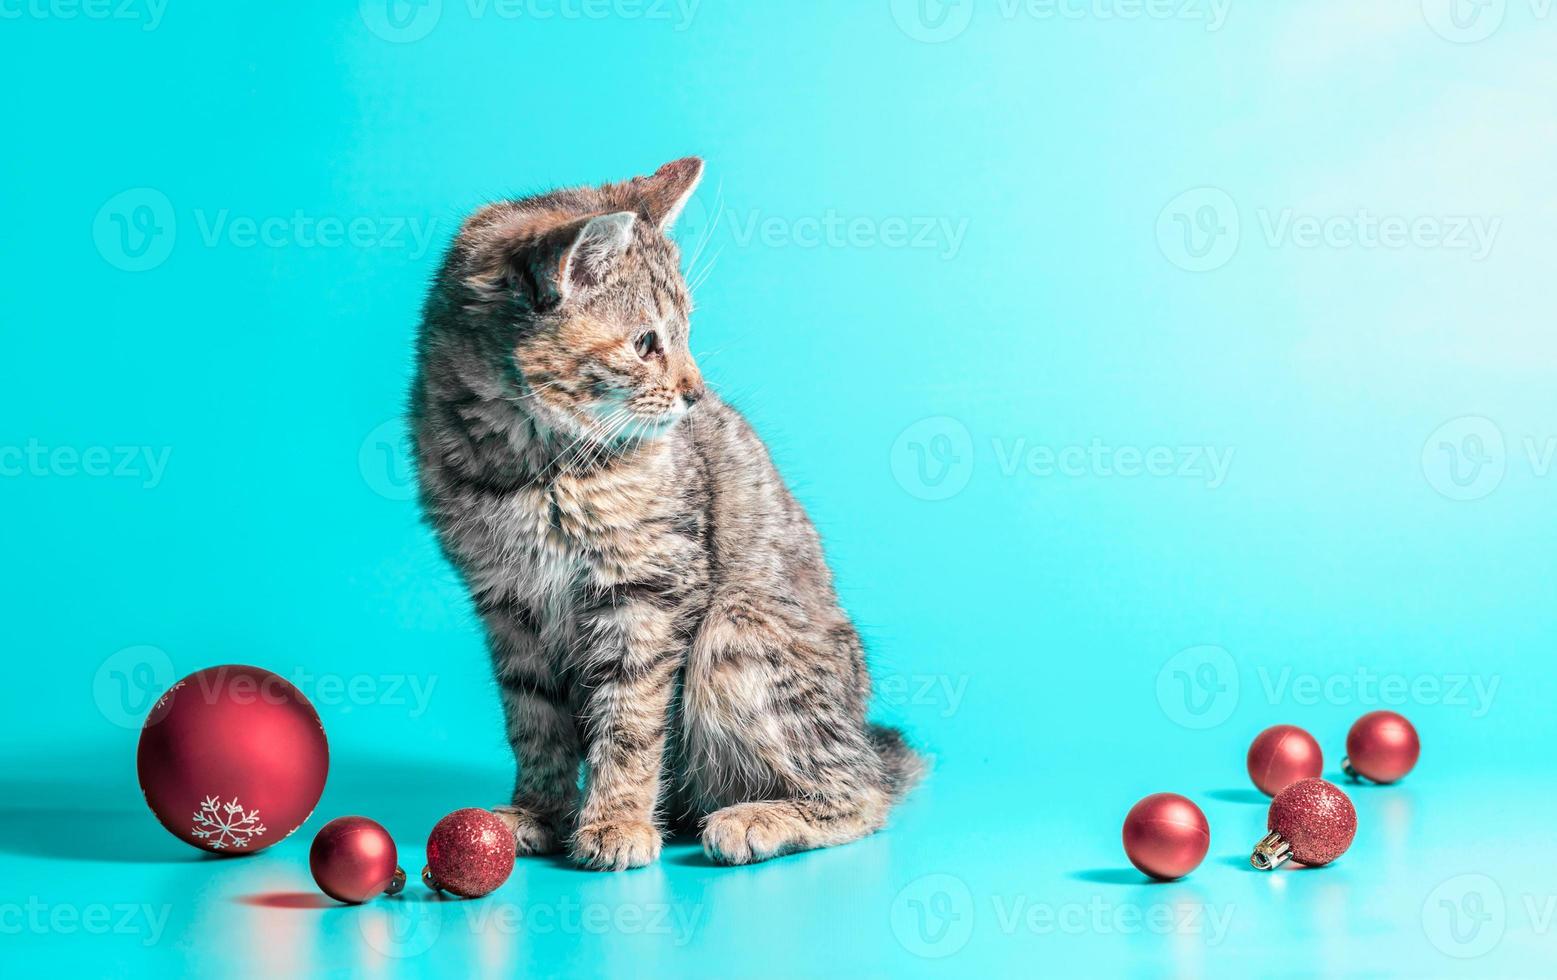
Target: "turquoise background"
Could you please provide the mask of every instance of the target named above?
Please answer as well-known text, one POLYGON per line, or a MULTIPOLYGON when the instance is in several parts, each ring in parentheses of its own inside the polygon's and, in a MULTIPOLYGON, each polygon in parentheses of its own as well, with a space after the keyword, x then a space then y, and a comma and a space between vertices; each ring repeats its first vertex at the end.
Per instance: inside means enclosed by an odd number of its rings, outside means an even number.
POLYGON ((15 974, 284 973, 767 976, 816 975, 1527 975, 1551 970, 1557 893, 1545 841, 1551 808, 1557 399, 1549 265, 1557 243, 1551 11, 1534 0, 1320 3, 920 0, 793 4, 635 0, 366 0, 360 5, 30 0, 0 5, 4 221, 0 242, 0 494, 8 683, 0 688, 0 961, 15 974), (824 534, 843 595, 873 649, 880 718, 903 724, 934 759, 935 773, 874 839, 750 868, 713 868, 686 842, 644 871, 604 876, 530 859, 488 900, 328 907, 307 875, 307 842, 327 818, 361 812, 389 826, 414 874, 428 828, 447 810, 502 800, 512 772, 474 616, 411 502, 399 421, 418 309, 429 274, 463 213, 496 196, 641 174, 688 152, 705 156, 709 175, 678 232, 699 284, 692 345, 711 381, 753 420, 824 534), (320 709, 335 755, 325 800, 297 836, 252 859, 210 860, 165 835, 143 807, 132 772, 137 725, 157 693, 177 676, 218 662, 256 662, 295 679, 320 709), (1409 714, 1426 745, 1420 766, 1401 786, 1352 788, 1362 824, 1353 850, 1331 869, 1259 875, 1245 866, 1265 813, 1242 768, 1248 740, 1268 723, 1300 723, 1320 738, 1333 771, 1351 720, 1379 706, 1409 714), (1186 881, 1150 886, 1123 859, 1118 824, 1136 798, 1163 789, 1191 795, 1211 819, 1212 853, 1186 881))

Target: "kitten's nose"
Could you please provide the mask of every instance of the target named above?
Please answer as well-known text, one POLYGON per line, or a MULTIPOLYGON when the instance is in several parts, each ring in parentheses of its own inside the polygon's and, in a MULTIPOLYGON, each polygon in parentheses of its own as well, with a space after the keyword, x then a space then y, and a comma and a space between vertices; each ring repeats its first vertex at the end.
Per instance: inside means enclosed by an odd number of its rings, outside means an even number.
POLYGON ((702 376, 694 364, 689 364, 678 385, 679 390, 686 404, 689 408, 697 403, 706 393, 706 387, 702 376))

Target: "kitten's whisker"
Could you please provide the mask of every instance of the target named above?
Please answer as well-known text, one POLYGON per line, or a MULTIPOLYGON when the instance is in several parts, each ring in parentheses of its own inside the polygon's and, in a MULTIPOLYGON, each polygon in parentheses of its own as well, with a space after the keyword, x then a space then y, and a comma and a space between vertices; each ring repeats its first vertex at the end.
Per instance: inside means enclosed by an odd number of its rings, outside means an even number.
POLYGON ((695 273, 693 280, 688 285, 688 292, 695 292, 701 289, 708 279, 716 266, 719 259, 722 255, 723 250, 722 246, 719 251, 715 252, 704 269, 699 272, 695 273))
MULTIPOLYGON (((558 469, 566 472, 571 465, 571 458, 574 448, 586 443, 594 434, 597 427, 602 425, 601 421, 592 419, 585 424, 583 432, 555 456, 559 460, 558 469)), ((613 412, 606 420, 614 418, 617 413, 613 412)), ((616 412, 624 411, 620 409, 616 412)))
POLYGON ((713 210, 688 264, 689 272, 695 271, 698 262, 712 238, 715 232, 722 213, 722 179, 716 187, 716 195, 713 210))

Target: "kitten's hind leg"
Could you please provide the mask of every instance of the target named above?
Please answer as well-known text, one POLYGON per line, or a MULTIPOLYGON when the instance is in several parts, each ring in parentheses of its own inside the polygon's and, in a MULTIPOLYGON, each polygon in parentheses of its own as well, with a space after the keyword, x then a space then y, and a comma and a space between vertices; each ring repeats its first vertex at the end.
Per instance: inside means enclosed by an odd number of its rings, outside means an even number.
POLYGON ((893 797, 893 780, 865 725, 857 644, 841 642, 843 627, 798 616, 781 602, 752 592, 730 590, 716 599, 699 630, 688 666, 685 697, 694 768, 705 799, 729 804, 706 817, 701 837, 709 858, 728 864, 745 864, 797 851, 845 843, 868 835, 884 825, 893 797))
POLYGON ((846 843, 869 835, 881 827, 888 813, 888 802, 884 793, 872 792, 859 799, 833 802, 805 799, 760 801, 736 804, 717 811, 706 819, 702 833, 703 849, 711 860, 736 865, 757 862, 794 852, 846 843))

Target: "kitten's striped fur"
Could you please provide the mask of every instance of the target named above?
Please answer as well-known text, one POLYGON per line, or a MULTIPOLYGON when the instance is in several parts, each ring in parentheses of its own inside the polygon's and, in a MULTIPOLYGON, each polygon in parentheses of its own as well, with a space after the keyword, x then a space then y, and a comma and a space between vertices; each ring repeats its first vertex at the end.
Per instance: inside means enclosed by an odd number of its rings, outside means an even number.
POLYGON ((484 623, 519 770, 512 802, 498 809, 516 830, 520 854, 568 849, 579 864, 609 870, 653 862, 665 826, 700 827, 704 850, 717 861, 743 863, 856 839, 877 829, 922 768, 898 732, 865 722, 870 683, 857 633, 837 600, 818 536, 749 425, 705 387, 688 350, 690 299, 667 231, 701 178, 702 161, 688 157, 627 183, 560 191, 483 208, 466 221, 427 298, 410 409, 423 505, 449 559, 464 576, 484 623))

